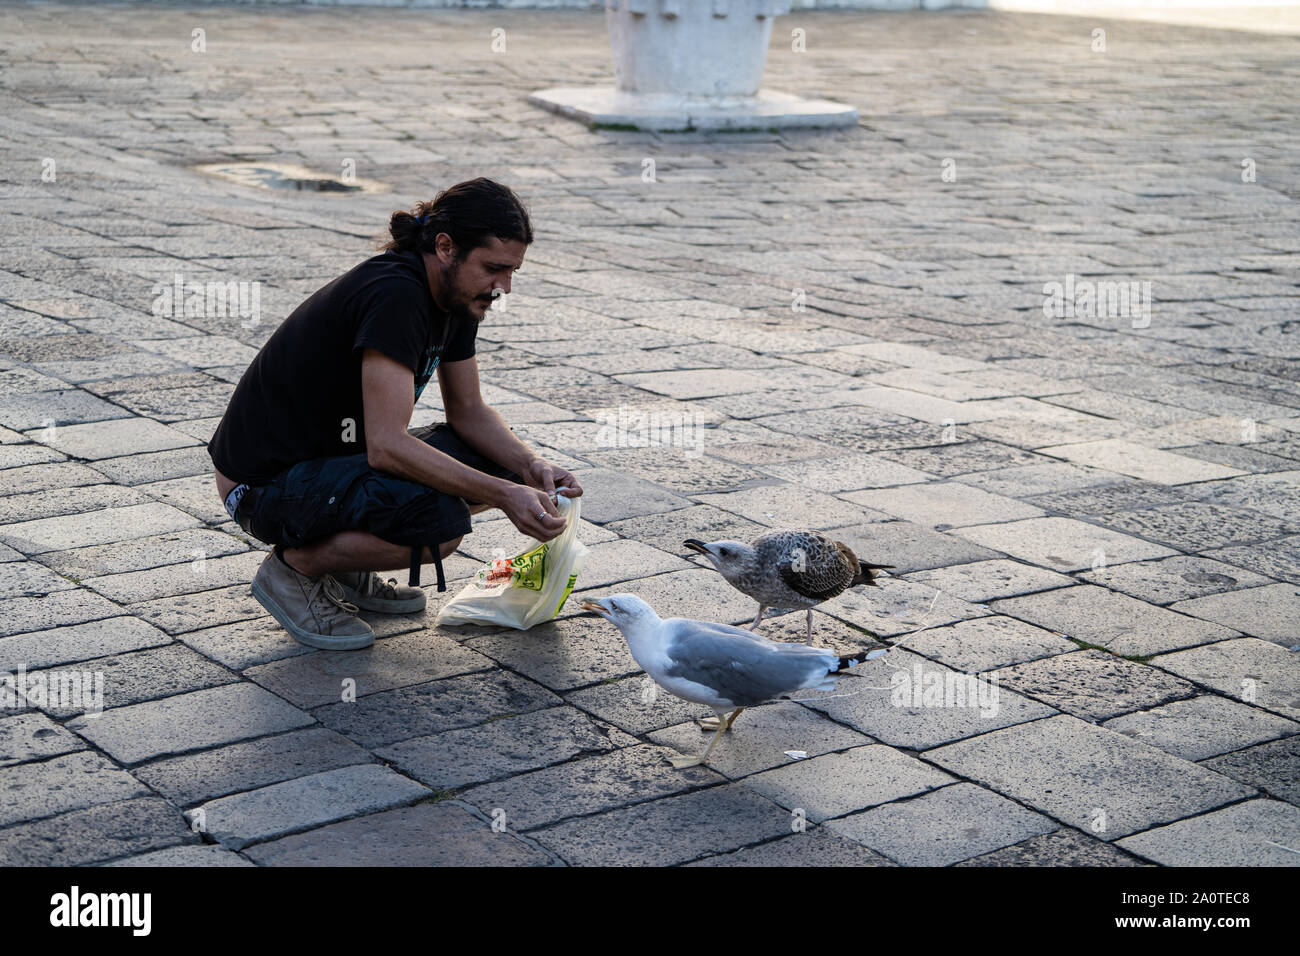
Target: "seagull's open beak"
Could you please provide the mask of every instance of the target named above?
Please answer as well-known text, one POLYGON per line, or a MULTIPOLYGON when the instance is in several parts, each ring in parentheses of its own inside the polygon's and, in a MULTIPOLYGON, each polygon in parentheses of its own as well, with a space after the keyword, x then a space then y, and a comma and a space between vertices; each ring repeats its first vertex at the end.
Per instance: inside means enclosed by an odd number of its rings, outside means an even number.
POLYGON ((685 539, 682 544, 687 548, 691 550, 708 556, 710 552, 707 544, 697 539, 685 539))
POLYGON ((608 620, 609 618, 607 609, 599 601, 593 600, 584 600, 580 603, 580 607, 584 610, 595 613, 608 620))

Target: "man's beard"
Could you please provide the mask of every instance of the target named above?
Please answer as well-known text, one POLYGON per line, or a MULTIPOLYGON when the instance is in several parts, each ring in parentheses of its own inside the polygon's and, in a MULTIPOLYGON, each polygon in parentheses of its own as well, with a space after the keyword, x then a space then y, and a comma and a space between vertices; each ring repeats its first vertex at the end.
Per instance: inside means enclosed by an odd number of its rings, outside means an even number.
POLYGON ((452 265, 442 267, 441 271, 442 287, 448 290, 453 300, 447 308, 448 314, 457 320, 466 321, 480 322, 483 317, 470 310, 474 302, 462 302, 455 299, 458 288, 457 279, 460 266, 458 261, 452 265))

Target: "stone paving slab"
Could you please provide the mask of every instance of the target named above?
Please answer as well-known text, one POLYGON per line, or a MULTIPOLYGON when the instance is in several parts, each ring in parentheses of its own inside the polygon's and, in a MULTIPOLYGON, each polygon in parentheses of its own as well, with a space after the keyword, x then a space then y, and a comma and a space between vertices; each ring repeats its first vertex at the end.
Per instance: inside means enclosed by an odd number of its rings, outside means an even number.
POLYGON ((64 627, 52 627, 46 630, 17 634, 0 639, 0 671, 15 671, 20 665, 30 669, 53 665, 70 664, 121 653, 170 644, 171 637, 138 618, 118 616, 64 627))
POLYGON ((1300 672, 1296 668, 1294 654, 1275 644, 1247 637, 1157 656, 1150 661, 1153 665, 1228 696, 1269 710, 1292 719, 1300 720, 1300 672))
POLYGON ((1255 794, 1253 789, 1193 764, 1065 714, 927 751, 924 758, 955 774, 967 777, 1101 839, 1112 840, 1158 825, 1200 813, 1255 794))
POLYGON ((318 727, 297 730, 174 757, 165 757, 134 768, 133 775, 177 805, 187 807, 209 800, 282 782, 302 776, 374 761, 370 753, 336 732, 318 727))
POLYGON ((990 671, 998 671, 1011 665, 1076 651, 1077 645, 1046 630, 1009 617, 993 616, 964 621, 948 626, 928 629, 907 639, 907 648, 912 652, 940 662, 954 669, 974 674, 990 671))
POLYGON ((102 864, 106 867, 251 867, 257 865, 236 853, 216 845, 184 845, 150 852, 102 864))
POLYGON ((892 861, 859 844, 835 834, 824 828, 810 826, 803 832, 730 853, 721 854, 686 864, 689 867, 806 867, 810 866, 829 867, 895 866, 892 861))
POLYGON ((361 764, 313 774, 211 801, 185 813, 192 825, 230 849, 238 850, 250 844, 354 816, 411 803, 429 795, 427 788, 389 769, 373 764, 361 764))
POLYGON ((914 572, 904 576, 905 580, 919 582, 968 602, 978 604, 998 598, 1022 595, 1069 585, 1075 582, 1066 575, 1007 559, 993 559, 985 561, 975 561, 944 568, 914 572))
POLYGON ((1063 712, 1094 722, 1137 710, 1142 710, 1195 694, 1195 685, 1168 675, 1161 675, 1147 667, 1099 650, 1089 649, 1060 654, 998 670, 998 678, 1008 687, 1063 712))
POLYGON ((420 866, 553 866, 550 857, 507 832, 494 832, 490 825, 453 802, 421 804, 389 810, 326 826, 303 834, 281 838, 249 848, 246 852, 259 866, 420 866))
POLYGON ((43 714, 34 712, 0 718, 0 767, 6 766, 63 754, 82 749, 84 745, 82 740, 66 731, 43 714))
POLYGON ((869 745, 799 761, 747 777, 746 786, 790 810, 802 809, 807 819, 817 823, 874 806, 910 797, 955 782, 949 775, 887 746, 869 745))
POLYGON ((568 694, 565 701, 630 734, 643 734, 704 716, 713 716, 712 711, 704 705, 693 704, 663 692, 646 674, 603 683, 568 694))
POLYGON ((1045 517, 988 525, 976 525, 959 529, 954 532, 976 543, 1048 569, 1066 572, 1087 569, 1098 563, 1116 563, 1169 556, 1175 553, 1171 549, 1074 519, 1045 517))
POLYGON ((792 528, 815 527, 828 532, 847 525, 861 525, 884 519, 884 515, 879 511, 863 508, 844 500, 814 491, 805 490, 794 495, 784 486, 767 485, 723 494, 698 494, 694 496, 696 500, 770 528, 792 528))
POLYGON ((1163 484, 1177 484, 1212 480, 1245 475, 1243 471, 1151 448, 1132 442, 1116 439, 1041 447, 1041 453, 1163 484))
POLYGON ((1280 737, 1300 734, 1300 724, 1214 695, 1201 696, 1174 701, 1148 711, 1127 714, 1104 722, 1103 726, 1188 760, 1199 761, 1280 737))
POLYGON ((871 563, 886 563, 894 566, 893 575, 902 575, 909 572, 947 567, 980 560, 1001 558, 1000 554, 996 551, 945 533, 938 532, 911 522, 899 520, 838 529, 836 536, 866 560, 876 556, 880 558, 871 563))
POLYGON ((1153 507, 1133 512, 1120 512, 1102 516, 1098 519, 1113 528, 1186 551, 1199 551, 1211 548, 1270 541, 1296 532, 1297 524, 1247 510, 1197 502, 1186 502, 1180 504, 1153 507))
POLYGON ((105 803, 146 795, 148 791, 139 781, 93 752, 79 752, 42 761, 15 765, 0 769, 0 827, 105 803))
POLYGON ((314 722, 311 716, 254 684, 236 683, 109 710, 96 717, 80 716, 66 725, 121 762, 128 764, 138 763, 150 758, 209 747, 305 726, 314 722))
POLYGON ((155 421, 139 418, 122 418, 111 421, 59 426, 51 437, 44 439, 40 430, 29 435, 63 453, 80 459, 91 460, 114 457, 130 453, 149 452, 197 444, 194 438, 155 421))
MULTIPOLYGON (((735 779, 780 766, 793 764, 804 758, 789 756, 790 752, 810 757, 871 743, 871 738, 838 724, 795 703, 779 701, 745 710, 731 731, 725 733, 710 756, 709 768, 731 779, 735 779)), ((703 729, 694 721, 688 721, 646 734, 650 741, 670 747, 685 755, 700 754, 707 747, 714 732, 703 729)))
POLYGON ((1232 627, 1241 632, 1288 647, 1300 645, 1300 593, 1294 585, 1276 584, 1269 586, 1249 588, 1181 601, 1170 606, 1172 610, 1232 627))
MULTIPOLYGON (((95 658, 80 662, 73 668, 58 668, 30 672, 32 678, 44 678, 52 688, 59 675, 71 670, 82 675, 103 675, 102 701, 97 691, 92 706, 84 700, 38 702, 28 695, 29 700, 44 711, 60 719, 92 712, 92 708, 109 709, 172 696, 180 693, 234 683, 238 676, 179 643, 162 647, 140 650, 110 657, 95 658)), ((90 682, 83 676, 83 688, 90 682)), ((97 682, 98 676, 89 679, 97 682)))
MULTIPOLYGON (((1169 558, 1106 566, 1078 575, 1084 580, 1154 604, 1168 606, 1178 602, 1271 583, 1269 578, 1220 562, 1198 557, 1180 555, 1169 558)), ((1230 622, 1219 621, 1232 627, 1230 622)))
POLYGON ((987 681, 983 683, 985 697, 981 699, 979 689, 971 689, 970 678, 944 666, 903 650, 863 666, 861 674, 841 677, 834 692, 801 691, 809 707, 891 746, 921 749, 990 732, 995 729, 1055 714, 1054 709, 987 681), (940 685, 951 681, 962 684, 962 697, 954 695, 925 704, 925 687, 937 681, 940 685), (993 688, 997 689, 996 702, 992 696, 993 688))
POLYGON ((1284 739, 1241 750, 1202 762, 1204 766, 1249 786, 1256 787, 1270 796, 1300 806, 1300 737, 1291 736, 1284 739))
POLYGON ((769 530, 767 526, 734 515, 709 505, 695 505, 685 509, 611 522, 606 528, 620 535, 647 543, 662 551, 684 557, 693 554, 682 547, 682 541, 689 536, 708 541, 730 538, 747 542, 769 530))
POLYGON ((574 758, 607 752, 620 746, 637 744, 636 739, 596 723, 573 707, 556 707, 550 709, 489 721, 477 726, 416 738, 376 750, 375 755, 403 772, 436 790, 458 789, 569 761, 574 758))
POLYGON ((0 830, 0 866, 84 866, 164 848, 199 843, 199 838, 170 804, 151 795, 118 802, 105 803, 0 830))
POLYGON ((265 556, 259 552, 246 552, 224 556, 209 557, 204 549, 195 548, 178 563, 146 570, 84 578, 81 584, 122 605, 138 603, 250 581, 265 556))
POLYGON ((0 540, 28 555, 37 555, 51 551, 61 551, 90 545, 111 543, 129 537, 175 531, 196 526, 199 522, 192 516, 162 503, 148 503, 105 509, 80 516, 74 524, 61 517, 18 522, 0 527, 0 540))
POLYGON ((213 529, 194 528, 177 532, 118 541, 107 544, 38 554, 34 559, 63 575, 77 579, 86 579, 110 575, 118 575, 175 564, 189 564, 201 556, 210 559, 241 553, 249 549, 237 538, 213 529))
POLYGON ((536 683, 506 672, 489 672, 462 677, 456 677, 374 694, 351 703, 339 703, 320 708, 315 713, 323 725, 344 734, 366 748, 373 748, 439 732, 479 724, 489 719, 512 716, 558 705, 561 699, 536 683))
MULTIPOLYGON (((930 475, 869 454, 853 454, 832 458, 770 463, 758 465, 761 470, 784 480, 803 485, 831 494, 920 483, 930 481, 930 475)), ((868 500, 859 502, 872 507, 868 500)))
POLYGON ((1170 611, 1093 585, 1080 585, 1028 596, 992 601, 990 607, 998 613, 1012 616, 1090 644, 1101 646, 1115 654, 1130 656, 1144 656, 1235 637, 1237 633, 1229 628, 1170 611))
POLYGON ((42 597, 20 597, 0 601, 0 637, 25 634, 43 626, 56 627, 102 620, 119 616, 124 613, 120 607, 95 594, 81 589, 57 591, 42 597))
POLYGON ((1043 516, 1043 511, 1010 498, 957 482, 932 482, 922 485, 846 493, 845 498, 884 513, 938 530, 997 521, 1008 521, 1043 516))
POLYGON ((574 590, 586 590, 594 588, 611 588, 618 584, 634 582, 645 576, 689 569, 693 565, 690 561, 634 540, 621 540, 592 544, 574 590))
POLYGON ((1184 821, 1153 829, 1117 842, 1120 847, 1159 863, 1175 866, 1209 865, 1220 866, 1269 866, 1292 867, 1300 866, 1300 854, 1295 850, 1300 843, 1300 808, 1276 801, 1253 800, 1184 821))
MULTIPOLYGON (((623 635, 606 622, 592 615, 566 619, 538 625, 523 633, 511 629, 492 636, 472 638, 465 642, 467 647, 557 692, 563 692, 598 682, 640 673, 642 669, 631 656, 623 635)), ((664 616, 671 616, 668 609, 660 609, 664 616)))
POLYGON ((887 805, 827 822, 828 829, 854 840, 904 865, 940 866, 949 864, 1055 830, 1059 824, 1049 818, 1025 809, 998 795, 969 783, 957 783, 923 795, 915 799, 887 805))
POLYGON ((1020 843, 955 864, 962 867, 987 866, 1039 867, 1080 866, 1094 867, 1105 866, 1139 866, 1141 862, 1116 847, 1072 829, 1064 828, 1034 837, 1020 843))
POLYGON ((178 636, 179 640, 204 655, 236 671, 243 671, 254 666, 291 657, 314 653, 314 649, 297 642, 268 615, 260 618, 186 632, 178 636))
POLYGON ((531 836, 572 866, 667 866, 752 845, 791 832, 791 814, 744 787, 743 783, 708 789, 577 819, 532 832, 531 836))
POLYGON ((494 665, 490 659, 439 634, 422 632, 387 638, 369 648, 345 654, 318 651, 252 667, 244 671, 244 676, 298 706, 307 709, 439 679, 492 669, 494 665))
POLYGON ((503 810, 507 828, 525 833, 574 816, 582 817, 722 782, 724 778, 703 765, 679 770, 670 766, 666 758, 676 753, 666 748, 643 745, 614 751, 607 754, 579 759, 558 766, 517 775, 508 780, 472 788, 461 793, 459 799, 490 816, 503 810))
POLYGON ((265 610, 251 594, 248 584, 242 583, 225 588, 177 595, 128 605, 129 611, 170 634, 179 635, 202 628, 267 616, 265 610))

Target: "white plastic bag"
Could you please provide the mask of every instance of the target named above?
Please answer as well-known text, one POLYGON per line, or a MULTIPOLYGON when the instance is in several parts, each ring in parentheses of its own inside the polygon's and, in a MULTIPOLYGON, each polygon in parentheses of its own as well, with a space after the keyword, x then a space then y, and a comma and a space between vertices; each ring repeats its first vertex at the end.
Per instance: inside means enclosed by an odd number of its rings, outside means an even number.
POLYGON ((577 540, 576 532, 580 511, 580 499, 557 495, 554 499, 560 516, 566 518, 566 526, 559 536, 547 542, 536 542, 535 546, 509 559, 501 558, 485 565, 464 589, 441 608, 436 619, 437 624, 484 624, 504 626, 524 630, 555 617, 573 589, 588 552, 588 548, 577 540))

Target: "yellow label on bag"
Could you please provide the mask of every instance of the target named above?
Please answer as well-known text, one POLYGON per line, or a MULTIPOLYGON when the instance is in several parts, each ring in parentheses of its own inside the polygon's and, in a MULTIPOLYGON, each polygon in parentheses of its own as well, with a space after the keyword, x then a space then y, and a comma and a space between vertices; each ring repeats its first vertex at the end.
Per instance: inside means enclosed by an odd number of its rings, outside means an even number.
POLYGON ((512 586, 537 591, 542 591, 545 578, 545 559, 549 546, 549 542, 540 545, 536 548, 515 557, 511 563, 518 572, 512 582, 512 586))
POLYGON ((554 618, 559 612, 575 586, 578 573, 570 574, 567 584, 559 602, 551 614, 551 618, 554 618))

